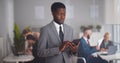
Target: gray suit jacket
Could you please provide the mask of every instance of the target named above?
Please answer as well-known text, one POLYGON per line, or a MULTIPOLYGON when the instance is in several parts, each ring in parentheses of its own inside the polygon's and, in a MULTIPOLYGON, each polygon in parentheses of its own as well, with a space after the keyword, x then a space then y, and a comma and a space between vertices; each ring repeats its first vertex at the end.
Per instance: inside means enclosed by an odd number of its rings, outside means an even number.
MULTIPOLYGON (((37 55, 40 57, 45 57, 46 59, 46 63, 71 63, 72 61, 71 60, 71 56, 70 51, 71 50, 67 49, 63 52, 61 52, 59 51, 59 47, 60 47, 62 43, 60 39, 54 24, 52 21, 51 23, 43 27, 40 32, 40 36, 37 47, 38 47, 37 50, 37 55)), ((63 24, 64 30, 64 41, 72 41, 73 37, 73 29, 67 25, 65 24, 63 24)))

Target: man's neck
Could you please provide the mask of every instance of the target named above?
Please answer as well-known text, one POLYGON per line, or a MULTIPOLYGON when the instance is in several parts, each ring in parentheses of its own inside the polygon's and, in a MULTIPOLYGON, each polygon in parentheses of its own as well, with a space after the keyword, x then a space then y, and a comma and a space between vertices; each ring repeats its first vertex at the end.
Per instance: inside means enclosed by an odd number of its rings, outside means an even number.
POLYGON ((62 24, 60 23, 56 20, 54 18, 54 22, 60 25, 62 24))
POLYGON ((86 36, 83 36, 83 38, 87 41, 88 40, 86 36))
POLYGON ((83 35, 83 37, 87 38, 87 35, 83 35))

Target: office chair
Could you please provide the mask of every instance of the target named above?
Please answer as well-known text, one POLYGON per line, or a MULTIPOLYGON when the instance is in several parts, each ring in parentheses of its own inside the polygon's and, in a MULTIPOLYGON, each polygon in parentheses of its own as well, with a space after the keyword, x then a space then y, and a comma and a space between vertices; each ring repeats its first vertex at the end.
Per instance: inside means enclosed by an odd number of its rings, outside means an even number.
POLYGON ((86 63, 86 59, 83 57, 81 57, 73 56, 73 63, 77 63, 78 58, 79 59, 83 60, 84 63, 86 63))

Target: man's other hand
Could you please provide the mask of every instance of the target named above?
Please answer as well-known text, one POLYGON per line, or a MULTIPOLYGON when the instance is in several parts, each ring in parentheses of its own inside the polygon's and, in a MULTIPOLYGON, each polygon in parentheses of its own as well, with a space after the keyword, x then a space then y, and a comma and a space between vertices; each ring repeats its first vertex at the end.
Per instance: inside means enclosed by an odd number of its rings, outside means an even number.
POLYGON ((77 52, 78 47, 80 43, 80 41, 76 46, 73 42, 69 42, 69 46, 70 50, 74 53, 77 52))
POLYGON ((64 50, 64 49, 68 48, 69 44, 68 46, 69 42, 70 41, 64 41, 63 43, 59 48, 59 49, 62 53, 64 50))

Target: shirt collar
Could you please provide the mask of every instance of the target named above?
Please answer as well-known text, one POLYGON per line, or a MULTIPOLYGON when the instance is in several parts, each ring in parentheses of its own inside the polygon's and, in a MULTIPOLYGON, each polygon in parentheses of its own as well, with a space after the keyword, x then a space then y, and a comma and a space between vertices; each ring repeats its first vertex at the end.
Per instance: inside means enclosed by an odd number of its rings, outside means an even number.
POLYGON ((59 26, 61 26, 63 29, 63 24, 60 25, 59 24, 54 21, 52 22, 54 23, 56 28, 59 29, 59 26))
POLYGON ((89 40, 87 38, 83 36, 83 37, 85 40, 85 41, 89 40))

